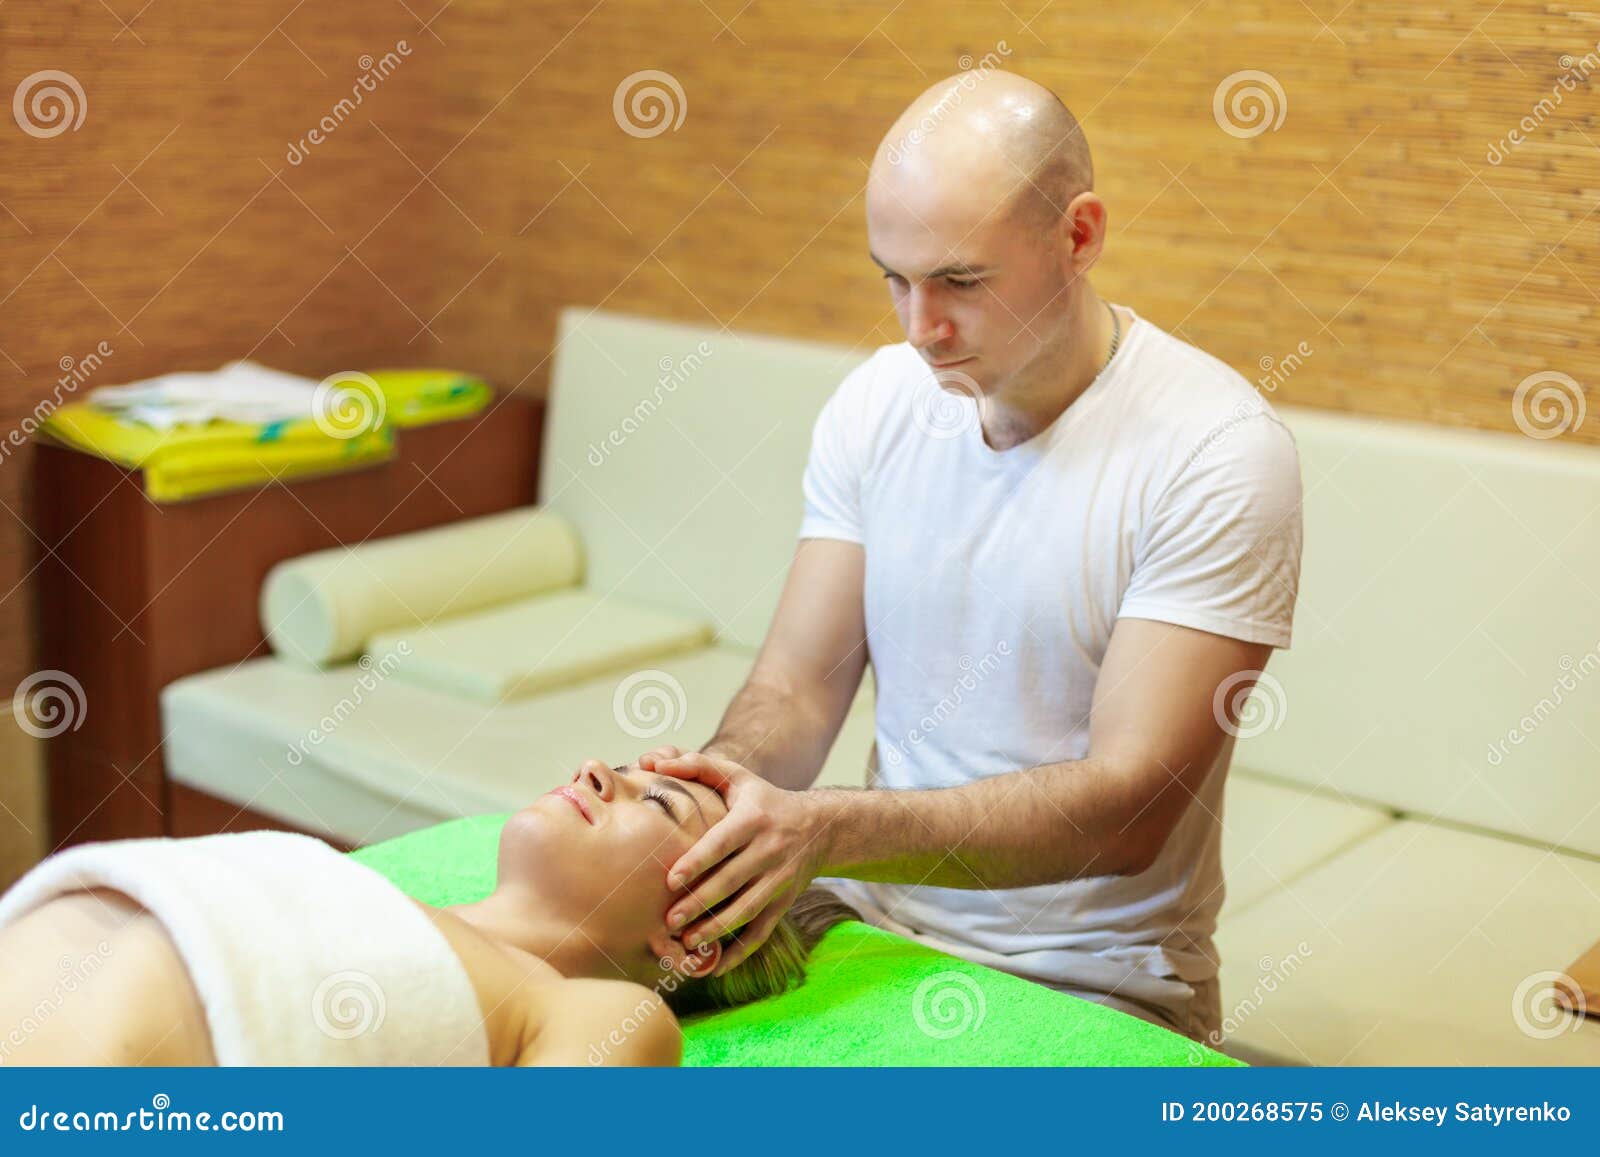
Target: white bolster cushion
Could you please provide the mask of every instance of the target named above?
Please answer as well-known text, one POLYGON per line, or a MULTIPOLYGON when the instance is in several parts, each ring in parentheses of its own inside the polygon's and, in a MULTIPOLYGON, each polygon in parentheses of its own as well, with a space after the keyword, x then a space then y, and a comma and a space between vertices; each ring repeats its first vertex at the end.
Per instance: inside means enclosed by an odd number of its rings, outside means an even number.
POLYGON ((276 655, 316 667, 348 660, 360 653, 374 634, 504 603, 576 584, 582 575, 582 547, 575 527, 555 513, 534 505, 414 533, 373 540, 353 547, 337 547, 281 562, 271 570, 261 590, 260 606, 263 628, 276 655))

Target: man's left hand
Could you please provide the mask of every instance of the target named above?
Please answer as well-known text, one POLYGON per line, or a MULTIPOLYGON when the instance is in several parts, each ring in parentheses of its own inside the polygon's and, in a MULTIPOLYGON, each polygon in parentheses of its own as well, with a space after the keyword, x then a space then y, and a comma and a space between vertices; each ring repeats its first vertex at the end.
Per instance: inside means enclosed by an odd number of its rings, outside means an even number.
POLYGON ((738 965, 767 940, 780 919, 822 870, 827 857, 826 828, 819 810, 809 802, 806 793, 780 789, 735 761, 692 751, 669 758, 653 751, 640 757, 640 768, 701 782, 721 793, 730 809, 668 871, 668 885, 675 893, 684 891, 667 912, 669 931, 681 927, 684 945, 690 949, 739 931, 738 943, 726 946, 714 975, 722 975, 738 965), (712 915, 710 911, 727 899, 727 905, 712 915))

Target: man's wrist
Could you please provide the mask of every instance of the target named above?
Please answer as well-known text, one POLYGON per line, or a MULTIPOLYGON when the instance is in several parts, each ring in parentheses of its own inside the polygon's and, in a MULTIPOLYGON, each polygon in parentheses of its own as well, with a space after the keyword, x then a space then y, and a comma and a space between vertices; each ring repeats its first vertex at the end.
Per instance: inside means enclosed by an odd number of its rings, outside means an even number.
POLYGON ((842 849, 847 846, 850 798, 861 794, 847 790, 823 788, 812 789, 797 793, 805 809, 808 839, 817 850, 818 875, 840 875, 847 866, 840 859, 842 849))

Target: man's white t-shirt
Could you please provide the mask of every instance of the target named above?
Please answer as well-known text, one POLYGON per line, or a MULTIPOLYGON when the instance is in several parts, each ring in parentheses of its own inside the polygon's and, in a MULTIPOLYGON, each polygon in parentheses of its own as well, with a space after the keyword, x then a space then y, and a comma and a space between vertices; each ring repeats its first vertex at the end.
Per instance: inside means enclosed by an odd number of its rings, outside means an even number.
MULTIPOLYGON (((909 343, 883 347, 842 382, 817 419, 803 486, 806 506, 799 537, 847 540, 864 546, 866 638, 876 681, 876 729, 866 785, 889 789, 945 787, 1086 756, 1095 682, 1116 620, 1124 616, 1167 622, 1280 648, 1289 646, 1301 551, 1301 480, 1294 438, 1252 385, 1233 369, 1128 310, 1134 317, 1111 363, 1049 427, 1011 450, 995 451, 984 440, 974 397, 945 391, 909 343)), ((1220 855, 1223 787, 1234 744, 1229 740, 1153 866, 1135 877, 1105 876, 1016 889, 984 890, 821 879, 879 924, 943 950, 1050 984, 1116 993, 1186 1015, 1193 982, 1213 978, 1219 965, 1211 939, 1224 894, 1220 855)))

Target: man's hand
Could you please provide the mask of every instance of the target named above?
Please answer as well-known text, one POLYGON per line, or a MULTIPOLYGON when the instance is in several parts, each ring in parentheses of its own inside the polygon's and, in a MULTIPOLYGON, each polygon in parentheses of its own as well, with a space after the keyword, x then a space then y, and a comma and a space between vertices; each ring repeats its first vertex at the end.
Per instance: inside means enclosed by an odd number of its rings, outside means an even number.
POLYGON ((715 975, 725 975, 764 943, 795 900, 821 871, 827 854, 825 822, 804 793, 780 789, 734 761, 696 752, 681 754, 666 747, 640 756, 641 769, 697 780, 719 791, 730 811, 669 869, 668 883, 674 892, 687 889, 668 912, 669 931, 683 928, 683 943, 691 949, 738 930, 739 943, 725 947, 715 975), (726 907, 700 919, 727 899, 726 907))

